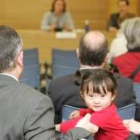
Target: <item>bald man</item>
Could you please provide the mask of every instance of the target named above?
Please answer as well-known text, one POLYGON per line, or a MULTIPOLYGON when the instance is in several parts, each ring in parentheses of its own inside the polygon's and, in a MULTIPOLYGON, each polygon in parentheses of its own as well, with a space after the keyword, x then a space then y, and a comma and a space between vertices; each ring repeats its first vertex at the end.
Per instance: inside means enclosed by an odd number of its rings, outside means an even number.
MULTIPOLYGON (((80 68, 79 69, 81 74, 83 74, 89 69, 104 68, 105 65, 107 60, 108 50, 108 43, 105 37, 101 32, 97 31, 91 31, 82 36, 81 40, 80 41, 79 46, 76 51, 77 52, 77 56, 79 60, 80 64, 80 68)), ((48 89, 48 93, 52 100, 55 108, 55 123, 60 123, 61 121, 61 114, 63 105, 69 105, 79 107, 81 108, 86 107, 84 103, 79 94, 79 86, 75 84, 74 80, 75 78, 75 74, 72 74, 65 76, 55 79, 51 81, 48 89)), ((117 107, 121 107, 132 103, 135 102, 135 95, 133 91, 133 85, 132 81, 127 78, 125 78, 121 76, 119 76, 117 80, 118 84, 118 91, 119 93, 117 98, 116 99, 115 103, 117 107)))

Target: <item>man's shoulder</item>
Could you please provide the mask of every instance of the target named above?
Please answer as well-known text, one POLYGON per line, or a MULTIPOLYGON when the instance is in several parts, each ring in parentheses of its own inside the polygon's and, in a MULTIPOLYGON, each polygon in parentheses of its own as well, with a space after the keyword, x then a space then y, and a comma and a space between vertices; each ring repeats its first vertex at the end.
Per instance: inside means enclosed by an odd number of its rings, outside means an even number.
POLYGON ((21 94, 21 96, 25 96, 27 99, 27 97, 30 98, 30 97, 36 99, 34 98, 38 99, 36 98, 41 98, 46 95, 42 95, 44 94, 42 93, 38 90, 33 88, 33 87, 26 85, 27 84, 18 83, 17 88, 17 92, 20 92, 21 94))
POLYGON ((73 87, 74 86, 75 88, 74 79, 74 74, 69 74, 71 75, 68 75, 61 77, 50 80, 48 84, 47 82, 48 86, 47 84, 47 91, 50 92, 55 91, 59 91, 63 89, 66 89, 66 87, 70 88, 68 87, 73 87))
POLYGON ((71 74, 67 75, 60 77, 50 80, 50 84, 55 84, 64 82, 73 80, 74 78, 74 74, 71 74))
POLYGON ((132 85, 133 83, 132 79, 125 77, 124 76, 120 74, 119 78, 117 78, 118 85, 119 84, 132 85))
POLYGON ((119 15, 119 13, 113 13, 109 16, 114 17, 118 17, 119 15))

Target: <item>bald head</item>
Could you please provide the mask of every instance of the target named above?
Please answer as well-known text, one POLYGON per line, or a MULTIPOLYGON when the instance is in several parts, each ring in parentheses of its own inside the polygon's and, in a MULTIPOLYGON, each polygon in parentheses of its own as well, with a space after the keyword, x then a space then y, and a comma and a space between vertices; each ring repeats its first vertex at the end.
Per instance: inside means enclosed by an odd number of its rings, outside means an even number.
POLYGON ((93 31, 89 32, 82 37, 80 42, 79 49, 79 57, 81 64, 85 65, 94 66, 98 66, 102 65, 102 64, 104 61, 107 54, 108 43, 105 37, 101 32, 97 31, 93 31))
POLYGON ((85 44, 87 44, 86 47, 88 47, 93 50, 95 49, 95 50, 100 48, 102 45, 106 40, 105 36, 100 32, 98 31, 93 31, 89 32, 85 35, 83 39, 84 39, 85 44))

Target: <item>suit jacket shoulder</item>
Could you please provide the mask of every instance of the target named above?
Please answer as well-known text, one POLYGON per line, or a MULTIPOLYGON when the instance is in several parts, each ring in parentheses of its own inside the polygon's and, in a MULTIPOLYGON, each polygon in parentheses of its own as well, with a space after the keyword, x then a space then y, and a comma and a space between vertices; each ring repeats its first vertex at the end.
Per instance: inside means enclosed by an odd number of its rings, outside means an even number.
POLYGON ((132 103, 135 103, 136 102, 135 98, 136 99, 134 90, 133 89, 133 82, 132 80, 121 75, 119 76, 121 77, 117 78, 118 89, 117 87, 118 94, 116 98, 115 103, 117 107, 122 107, 132 103))

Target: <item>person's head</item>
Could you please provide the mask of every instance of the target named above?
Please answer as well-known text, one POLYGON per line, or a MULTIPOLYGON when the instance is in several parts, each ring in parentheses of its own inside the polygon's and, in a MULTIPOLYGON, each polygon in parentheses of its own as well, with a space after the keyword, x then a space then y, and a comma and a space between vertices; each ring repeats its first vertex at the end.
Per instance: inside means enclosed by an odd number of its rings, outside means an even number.
POLYGON ((81 96, 84 100, 88 108, 89 108, 94 111, 98 111, 106 108, 109 107, 114 100, 116 96, 117 92, 117 84, 115 79, 112 73, 108 71, 101 69, 92 69, 94 70, 89 70, 82 78, 80 90, 80 94, 81 96))
POLYGON ((134 18, 128 18, 130 19, 125 19, 120 25, 120 30, 119 28, 118 33, 123 33, 124 34, 126 26, 127 26, 129 22, 132 22, 130 21, 134 18))
POLYGON ((124 14, 128 13, 128 9, 129 5, 130 4, 128 0, 119 0, 118 2, 119 12, 120 14, 124 14))
POLYGON ((21 39, 15 30, 10 27, 6 26, 0 26, 0 73, 4 73, 6 72, 11 73, 18 77, 21 74, 23 65, 23 58, 22 45, 23 47, 21 39))
POLYGON ((125 28, 124 32, 127 40, 127 46, 128 50, 131 50, 135 49, 140 48, 140 38, 139 40, 140 34, 140 18, 139 17, 135 18, 131 19, 131 20, 127 25, 125 28))
POLYGON ((105 37, 101 32, 97 31, 91 31, 87 33, 81 38, 80 42, 79 47, 77 50, 77 55, 81 64, 81 66, 87 66, 91 67, 102 66, 106 60, 108 51, 108 42, 105 37))
POLYGON ((54 0, 52 4, 51 12, 54 12, 58 14, 64 13, 66 10, 66 4, 65 0, 54 0))

